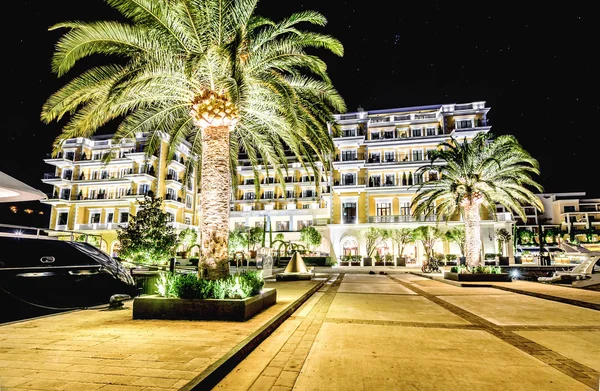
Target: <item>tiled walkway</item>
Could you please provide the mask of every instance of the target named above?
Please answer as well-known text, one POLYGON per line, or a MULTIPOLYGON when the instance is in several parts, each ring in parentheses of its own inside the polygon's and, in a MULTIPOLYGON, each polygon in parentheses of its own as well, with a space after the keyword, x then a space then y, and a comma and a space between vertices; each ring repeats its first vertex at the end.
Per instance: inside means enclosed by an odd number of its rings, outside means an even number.
POLYGON ((81 311, 7 325, 0 326, 0 391, 33 390, 79 390, 126 391, 177 390, 186 385, 209 366, 290 305, 311 288, 317 285, 317 280, 288 283, 269 283, 268 287, 278 288, 278 303, 247 322, 132 320, 131 303, 127 304, 128 309, 115 311, 99 310, 81 311))
POLYGON ((414 390, 509 390, 597 390, 600 374, 600 311, 593 310, 489 288, 460 288, 409 274, 377 275, 340 274, 333 284, 324 288, 300 309, 271 337, 264 342, 243 362, 234 369, 216 388, 226 390, 374 390, 391 389, 414 390))

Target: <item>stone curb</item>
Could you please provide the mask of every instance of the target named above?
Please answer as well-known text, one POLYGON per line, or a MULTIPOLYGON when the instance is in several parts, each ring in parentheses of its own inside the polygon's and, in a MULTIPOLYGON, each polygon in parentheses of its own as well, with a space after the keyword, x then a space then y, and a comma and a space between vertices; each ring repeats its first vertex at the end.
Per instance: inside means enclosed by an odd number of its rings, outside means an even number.
POLYGON ((241 362, 261 343, 269 336, 305 302, 327 282, 332 277, 330 277, 316 285, 252 334, 207 368, 187 384, 180 389, 181 391, 202 390, 210 390, 215 386, 232 370, 241 362))
POLYGON ((510 287, 499 286, 492 284, 463 284, 443 279, 435 279, 431 276, 411 272, 411 274, 437 281, 445 283, 450 285, 467 288, 472 287, 486 287, 506 291, 513 293, 521 294, 542 299, 558 302, 571 305, 600 311, 600 304, 592 303, 584 301, 545 294, 536 292, 532 292, 510 287))

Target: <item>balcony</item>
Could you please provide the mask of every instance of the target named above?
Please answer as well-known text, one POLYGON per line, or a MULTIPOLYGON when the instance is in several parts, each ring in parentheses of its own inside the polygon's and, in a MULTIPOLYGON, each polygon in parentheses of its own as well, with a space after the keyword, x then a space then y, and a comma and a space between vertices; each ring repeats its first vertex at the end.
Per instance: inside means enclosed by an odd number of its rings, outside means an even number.
POLYGON ((168 164, 168 167, 170 167, 174 168, 179 171, 181 171, 185 170, 185 162, 183 158, 178 159, 180 160, 174 159, 170 160, 168 164))
POLYGON ((350 178, 345 178, 340 181, 341 180, 338 180, 334 181, 334 187, 342 187, 361 186, 365 186, 366 183, 365 178, 361 178, 351 177, 353 178, 348 177, 350 178))
POLYGON ((419 216, 417 217, 409 215, 391 215, 387 216, 368 216, 368 222, 377 224, 378 223, 401 223, 424 222, 437 222, 437 216, 433 215, 425 217, 426 216, 419 216))
POLYGON ((183 180, 176 177, 172 175, 167 175, 166 180, 165 182, 166 186, 173 186, 179 188, 177 189, 181 189, 183 186, 183 180))
POLYGON ((92 223, 88 224, 75 224, 75 230, 78 231, 102 230, 115 230, 119 228, 119 227, 123 227, 127 225, 127 223, 120 223, 122 224, 114 223, 103 224, 97 223, 92 223))
POLYGON ((53 173, 45 173, 42 182, 49 185, 58 185, 56 186, 68 184, 71 180, 72 179, 72 175, 68 175, 58 176, 53 173))
POLYGON ((46 159, 43 160, 48 164, 53 165, 57 167, 61 167, 72 166, 73 164, 74 155, 65 156, 63 153, 59 153, 56 157, 52 157, 48 154, 46 159))
POLYGON ((165 203, 172 203, 177 205, 178 206, 184 206, 184 204, 181 197, 179 197, 169 193, 166 193, 164 199, 165 203))

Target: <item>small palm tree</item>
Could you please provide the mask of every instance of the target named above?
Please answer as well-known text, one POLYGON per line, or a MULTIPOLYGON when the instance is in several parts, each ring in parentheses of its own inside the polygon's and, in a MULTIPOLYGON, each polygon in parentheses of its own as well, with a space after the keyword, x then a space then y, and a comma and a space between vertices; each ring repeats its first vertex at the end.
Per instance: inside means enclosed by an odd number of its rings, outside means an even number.
POLYGON ((397 229, 392 229, 388 230, 388 235, 391 240, 397 245, 398 251, 398 257, 402 257, 403 252, 405 247, 409 244, 414 243, 415 238, 414 237, 414 233, 413 229, 407 228, 401 228, 397 229))
POLYGON ((466 232, 464 226, 457 226, 445 232, 445 237, 449 242, 453 242, 458 246, 461 253, 461 256, 465 256, 466 238, 466 232))
POLYGON ((379 246, 387 237, 387 231, 383 229, 371 227, 364 230, 361 233, 362 238, 366 241, 366 255, 370 259, 379 246))
POLYGON ((505 243, 509 243, 512 238, 512 236, 509 231, 503 228, 496 230, 496 235, 498 242, 498 253, 499 253, 501 257, 504 253, 503 248, 503 244, 505 243))
POLYGON ((147 151, 150 155, 160 148, 165 135, 170 142, 170 153, 186 139, 191 144, 193 153, 200 157, 201 223, 202 266, 199 270, 209 278, 218 278, 228 274, 227 248, 231 189, 236 183, 236 166, 239 150, 245 151, 253 167, 261 163, 271 167, 282 183, 287 163, 285 148, 289 147, 306 169, 316 171, 316 162, 329 163, 329 154, 334 150, 327 124, 333 122, 332 112, 345 112, 345 103, 327 77, 325 62, 305 49, 323 48, 337 55, 343 55, 342 43, 329 36, 300 30, 299 24, 326 25, 326 19, 317 12, 303 11, 277 22, 255 15, 257 0, 106 0, 127 19, 126 23, 112 21, 59 23, 51 29, 69 29, 57 43, 52 63, 53 71, 59 76, 65 75, 82 59, 96 55, 109 56, 115 62, 94 67, 76 77, 48 99, 42 110, 42 119, 47 122, 59 120, 69 113, 70 118, 55 143, 55 152, 59 150, 63 140, 74 137, 89 137, 111 120, 122 118, 114 142, 145 132, 150 133, 147 151))
POLYGON ((424 248, 428 259, 432 259, 434 254, 433 250, 435 243, 441 239, 443 235, 441 231, 437 227, 431 226, 419 226, 414 231, 414 236, 416 240, 420 241, 424 248))
POLYGON ((443 219, 447 221, 461 213, 465 222, 466 236, 466 257, 468 264, 473 266, 481 264, 480 211, 481 207, 486 208, 491 216, 495 216, 496 204, 502 205, 525 219, 524 205, 532 205, 543 211, 542 203, 527 186, 542 191, 542 187, 532 178, 532 174, 539 174, 539 163, 523 148, 513 136, 505 135, 492 140, 492 134, 482 132, 477 134, 470 143, 465 138, 462 143, 453 138, 448 142, 441 143, 438 150, 431 152, 431 164, 420 168, 418 172, 422 173, 435 168, 441 171, 439 179, 419 185, 417 196, 413 199, 412 204, 415 216, 437 214, 438 221, 443 219), (445 161, 445 166, 433 166, 436 161, 445 161))

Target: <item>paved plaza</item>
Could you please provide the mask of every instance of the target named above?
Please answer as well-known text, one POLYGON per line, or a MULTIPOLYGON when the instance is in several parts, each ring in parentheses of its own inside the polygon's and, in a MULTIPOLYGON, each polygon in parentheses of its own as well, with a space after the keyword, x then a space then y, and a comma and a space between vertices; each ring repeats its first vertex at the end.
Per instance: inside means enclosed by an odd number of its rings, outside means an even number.
MULTIPOLYGON (((240 364, 216 388, 220 390, 284 391, 289 390, 523 390, 597 390, 600 374, 600 311, 589 309, 492 288, 464 288, 410 274, 370 275, 346 274, 342 272, 327 284, 240 364)), ((514 285, 522 289, 530 289, 547 292, 545 286, 523 282, 514 285)), ((578 297, 597 299, 599 292, 582 292, 578 297)), ((566 288, 547 287, 552 292, 566 288)), ((568 291, 566 295, 576 296, 577 292, 568 291)))
POLYGON ((219 390, 262 391, 311 390, 597 390, 600 376, 600 311, 533 296, 539 295, 581 302, 598 303, 600 293, 526 282, 515 282, 496 287, 461 287, 397 270, 387 275, 370 275, 340 268, 314 281, 268 282, 266 286, 278 289, 278 303, 248 322, 205 322, 131 320, 131 302, 121 311, 94 310, 80 311, 0 326, 0 372, 1 390, 63 390, 142 391, 208 389, 199 379, 242 346, 274 319, 287 311, 291 315, 231 371, 213 388, 219 390), (299 307, 300 300, 324 282, 322 286, 299 307))

